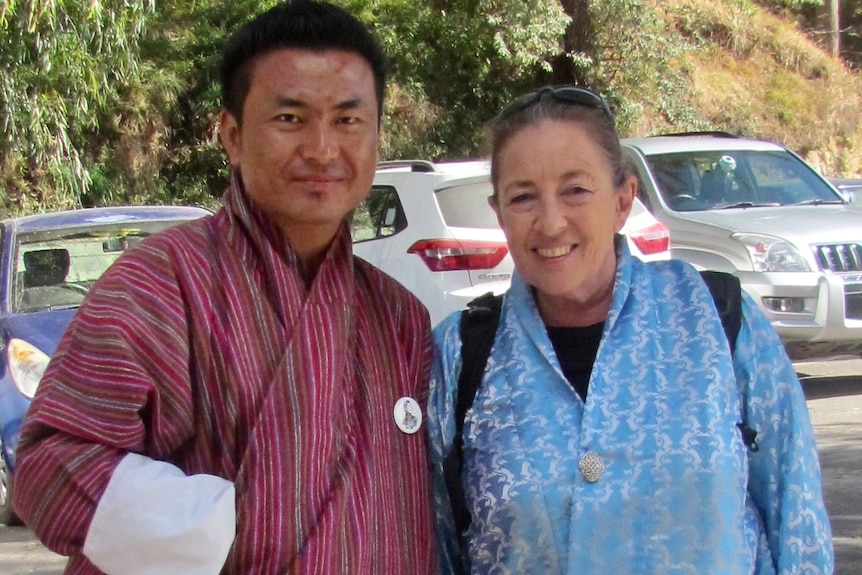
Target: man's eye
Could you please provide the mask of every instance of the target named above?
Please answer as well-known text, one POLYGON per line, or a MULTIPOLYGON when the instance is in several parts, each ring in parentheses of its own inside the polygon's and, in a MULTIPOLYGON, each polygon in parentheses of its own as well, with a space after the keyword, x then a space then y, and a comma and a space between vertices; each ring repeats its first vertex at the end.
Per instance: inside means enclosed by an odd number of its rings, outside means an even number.
POLYGON ((340 124, 351 125, 357 124, 361 121, 359 117, 351 116, 340 117, 339 122, 340 124))
POLYGON ((281 122, 290 123, 296 123, 300 122, 300 117, 297 115, 289 113, 279 114, 276 118, 281 122))

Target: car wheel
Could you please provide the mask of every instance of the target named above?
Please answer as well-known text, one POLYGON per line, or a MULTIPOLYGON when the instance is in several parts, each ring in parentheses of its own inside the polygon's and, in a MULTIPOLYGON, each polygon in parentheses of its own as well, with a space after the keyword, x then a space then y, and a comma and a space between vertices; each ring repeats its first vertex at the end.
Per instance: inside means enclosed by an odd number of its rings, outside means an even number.
POLYGON ((14 512, 12 508, 12 485, 11 487, 12 478, 2 452, 2 441, 0 441, 0 524, 9 526, 20 525, 21 521, 14 512))

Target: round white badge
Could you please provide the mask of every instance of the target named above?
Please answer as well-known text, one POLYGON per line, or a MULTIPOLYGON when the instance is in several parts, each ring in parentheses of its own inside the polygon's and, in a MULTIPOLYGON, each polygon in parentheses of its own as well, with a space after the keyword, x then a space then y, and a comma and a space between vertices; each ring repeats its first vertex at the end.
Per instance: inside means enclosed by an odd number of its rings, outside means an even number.
POLYGON ((393 413, 396 424, 401 431, 408 434, 412 434, 416 432, 420 429, 422 422, 422 413, 419 405, 417 401, 410 397, 405 396, 399 399, 395 404, 393 413))

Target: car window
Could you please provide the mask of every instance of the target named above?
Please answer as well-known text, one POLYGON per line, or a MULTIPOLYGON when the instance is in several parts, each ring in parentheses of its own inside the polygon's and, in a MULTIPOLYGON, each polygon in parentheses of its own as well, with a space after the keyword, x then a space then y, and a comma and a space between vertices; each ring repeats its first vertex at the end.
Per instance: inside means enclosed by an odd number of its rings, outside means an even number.
POLYGON ((486 229, 499 229, 495 213, 488 204, 488 198, 494 193, 490 182, 483 182, 474 184, 456 185, 438 190, 436 194, 438 205, 447 226, 486 229))
POLYGON ((12 276, 14 285, 12 306, 16 312, 29 312, 55 308, 79 306, 91 287, 125 250, 131 248, 151 233, 176 224, 175 221, 152 221, 146 223, 146 228, 130 227, 126 224, 117 224, 87 228, 53 229, 46 231, 18 235, 12 276))
POLYGON ((679 211, 699 211, 725 208, 737 205, 787 205, 835 201, 841 200, 806 164, 790 153, 777 151, 760 151, 720 150, 713 151, 688 152, 652 155, 646 158, 662 200, 672 209, 679 211))
POLYGON ((408 222, 396 190, 390 186, 374 186, 365 201, 354 210, 350 217, 352 239, 354 243, 387 237, 399 232, 407 227, 408 222))

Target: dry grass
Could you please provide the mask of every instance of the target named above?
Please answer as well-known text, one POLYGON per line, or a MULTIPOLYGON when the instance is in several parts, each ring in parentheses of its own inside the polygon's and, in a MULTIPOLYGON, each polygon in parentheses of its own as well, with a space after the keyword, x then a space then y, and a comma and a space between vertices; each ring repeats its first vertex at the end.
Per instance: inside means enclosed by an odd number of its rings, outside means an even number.
POLYGON ((862 175, 862 125, 859 118, 862 111, 862 81, 858 74, 827 54, 791 21, 785 20, 748 2, 737 0, 669 0, 656 2, 656 7, 662 14, 669 27, 675 28, 685 39, 689 50, 682 65, 691 83, 691 96, 699 113, 707 124, 731 132, 780 142, 802 155, 825 174, 862 175))

